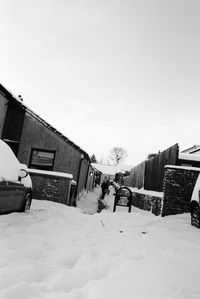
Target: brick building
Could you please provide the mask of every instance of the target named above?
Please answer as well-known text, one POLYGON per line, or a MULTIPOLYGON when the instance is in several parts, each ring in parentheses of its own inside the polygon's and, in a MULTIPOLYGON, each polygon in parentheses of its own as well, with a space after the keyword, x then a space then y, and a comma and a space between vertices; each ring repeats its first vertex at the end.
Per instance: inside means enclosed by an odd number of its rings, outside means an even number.
POLYGON ((83 189, 87 187, 87 179, 89 174, 90 158, 88 154, 78 146, 49 124, 38 115, 25 106, 21 98, 17 98, 0 83, 0 139, 3 139, 12 149, 21 163, 27 164, 29 168, 50 171, 60 172, 72 174, 77 187, 76 192, 76 196, 83 189))

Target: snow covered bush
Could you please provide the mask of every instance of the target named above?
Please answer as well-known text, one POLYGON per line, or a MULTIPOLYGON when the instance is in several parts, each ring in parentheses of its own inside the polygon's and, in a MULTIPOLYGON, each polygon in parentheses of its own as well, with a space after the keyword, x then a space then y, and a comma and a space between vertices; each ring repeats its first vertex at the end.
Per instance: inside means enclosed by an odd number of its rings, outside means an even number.
POLYGON ((101 188, 99 186, 95 188, 93 192, 88 192, 85 190, 82 191, 79 195, 77 201, 77 207, 83 211, 84 213, 89 214, 93 214, 97 212, 98 208, 98 201, 100 197, 101 192, 101 188))

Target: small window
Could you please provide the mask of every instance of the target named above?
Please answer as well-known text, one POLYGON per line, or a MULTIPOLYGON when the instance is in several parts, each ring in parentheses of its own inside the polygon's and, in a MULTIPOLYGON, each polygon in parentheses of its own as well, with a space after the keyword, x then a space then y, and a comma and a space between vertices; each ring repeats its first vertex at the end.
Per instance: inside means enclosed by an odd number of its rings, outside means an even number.
POLYGON ((54 163, 55 157, 55 151, 49 151, 37 149, 32 149, 31 154, 30 160, 29 167, 34 169, 49 170, 53 170, 54 163))

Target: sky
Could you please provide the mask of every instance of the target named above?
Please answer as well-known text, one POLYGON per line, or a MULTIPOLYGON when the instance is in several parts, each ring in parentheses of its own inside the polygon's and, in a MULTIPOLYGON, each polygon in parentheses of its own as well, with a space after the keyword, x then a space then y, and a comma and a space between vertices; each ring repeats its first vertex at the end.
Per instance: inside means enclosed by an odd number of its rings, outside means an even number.
POLYGON ((199 134, 200 128, 199 116, 200 112, 199 98, 200 94, 200 21, 199 16, 200 4, 199 0, 92 0, 0 0, 0 34, 1 38, 0 55, 0 82, 16 95, 22 95, 25 104, 84 150, 90 155, 95 154, 97 158, 106 162, 112 147, 119 146, 127 150, 128 156, 125 162, 132 165, 136 165, 145 160, 148 154, 164 150, 178 142, 182 150, 200 142, 199 134))

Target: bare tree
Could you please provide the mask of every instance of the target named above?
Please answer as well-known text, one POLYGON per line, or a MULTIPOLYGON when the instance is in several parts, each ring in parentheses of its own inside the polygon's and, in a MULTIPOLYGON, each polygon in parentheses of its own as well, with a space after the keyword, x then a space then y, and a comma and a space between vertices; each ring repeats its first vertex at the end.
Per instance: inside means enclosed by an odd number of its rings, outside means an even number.
POLYGON ((117 165, 124 160, 127 156, 128 155, 126 150, 120 147, 114 147, 110 152, 110 160, 112 161, 114 165, 117 165))
POLYGON ((104 164, 104 157, 102 155, 101 159, 99 159, 97 163, 102 164, 104 164))

